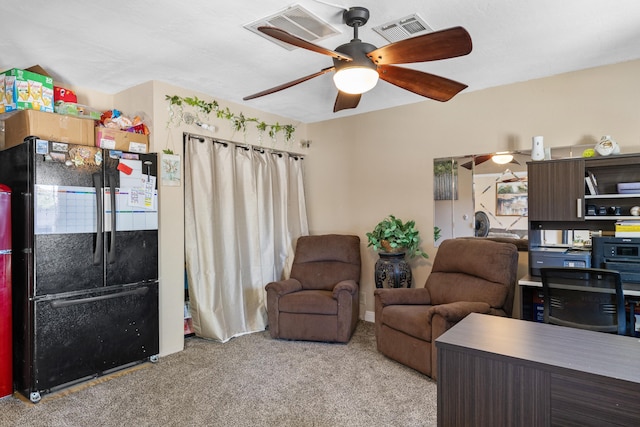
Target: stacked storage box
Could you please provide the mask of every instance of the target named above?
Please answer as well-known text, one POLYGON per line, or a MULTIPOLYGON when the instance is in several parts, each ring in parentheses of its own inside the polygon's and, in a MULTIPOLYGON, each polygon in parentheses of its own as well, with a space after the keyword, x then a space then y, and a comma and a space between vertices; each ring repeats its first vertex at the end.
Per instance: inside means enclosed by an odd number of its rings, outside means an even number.
POLYGON ((0 73, 0 151, 22 143, 27 137, 32 136, 40 139, 64 143, 97 146, 104 149, 125 151, 137 153, 147 153, 149 144, 148 131, 146 134, 111 128, 96 126, 96 120, 101 119, 99 112, 76 103, 75 93, 64 88, 54 87, 53 80, 41 67, 35 66, 25 70, 14 68, 0 73), (57 97, 59 101, 56 113, 53 112, 57 97), (68 93, 69 97, 64 97, 68 93))
POLYGON ((35 73, 31 71, 14 68, 6 71, 0 74, 0 86, 2 97, 0 97, 0 113, 8 112, 18 110, 31 109, 41 111, 54 112, 53 80, 51 77, 35 73))

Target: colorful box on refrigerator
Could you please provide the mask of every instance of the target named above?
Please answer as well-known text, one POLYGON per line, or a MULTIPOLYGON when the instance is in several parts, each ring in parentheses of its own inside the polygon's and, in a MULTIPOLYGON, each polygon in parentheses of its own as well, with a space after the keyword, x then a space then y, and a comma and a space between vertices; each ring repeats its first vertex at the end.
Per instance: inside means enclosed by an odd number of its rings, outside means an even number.
POLYGON ((1 81, 0 86, 3 90, 3 96, 0 100, 0 113, 28 109, 50 112, 54 112, 54 101, 53 78, 30 71, 15 68, 6 71, 1 74, 1 81))

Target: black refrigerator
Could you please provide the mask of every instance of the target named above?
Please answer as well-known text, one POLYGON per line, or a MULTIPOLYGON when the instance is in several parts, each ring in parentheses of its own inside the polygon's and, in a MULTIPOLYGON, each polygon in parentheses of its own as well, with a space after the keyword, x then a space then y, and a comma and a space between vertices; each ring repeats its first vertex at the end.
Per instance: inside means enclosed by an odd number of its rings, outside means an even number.
POLYGON ((157 155, 125 152, 28 138, 22 144, 0 152, 0 181, 12 188, 13 258, 14 388, 36 403, 44 394, 148 360, 157 361, 159 349, 158 277, 158 232, 157 155))

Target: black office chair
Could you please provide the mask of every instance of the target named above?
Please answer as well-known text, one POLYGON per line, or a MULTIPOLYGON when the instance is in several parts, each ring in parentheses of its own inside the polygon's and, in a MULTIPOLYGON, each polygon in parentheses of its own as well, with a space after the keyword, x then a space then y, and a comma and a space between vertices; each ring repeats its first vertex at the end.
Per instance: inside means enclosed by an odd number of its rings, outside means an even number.
POLYGON ((591 268, 555 267, 546 267, 540 269, 542 279, 544 298, 544 322, 553 324, 603 332, 616 333, 620 335, 626 335, 626 323, 624 298, 620 273, 613 270, 591 268))

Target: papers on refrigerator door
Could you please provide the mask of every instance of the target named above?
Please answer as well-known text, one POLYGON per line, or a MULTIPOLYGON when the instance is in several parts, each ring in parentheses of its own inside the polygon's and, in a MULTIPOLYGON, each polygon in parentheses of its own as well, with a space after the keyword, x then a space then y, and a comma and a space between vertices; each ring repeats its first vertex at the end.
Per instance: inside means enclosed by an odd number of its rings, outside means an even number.
POLYGON ((35 207, 34 230, 35 234, 57 234, 96 233, 96 192, 94 187, 83 187, 48 185, 35 185, 35 207))
POLYGON ((156 183, 156 177, 150 175, 148 169, 146 175, 143 169, 144 165, 142 161, 138 160, 120 159, 118 168, 119 172, 120 190, 127 193, 129 197, 126 204, 131 207, 157 211, 157 191, 155 191, 156 183))
MULTIPOLYGON (((150 175, 148 167, 141 160, 125 159, 119 159, 119 175, 120 187, 116 189, 116 222, 118 231, 141 230, 152 230, 158 228, 158 217, 157 212, 158 196, 156 188, 156 177, 150 175)), ((106 214, 105 225, 107 231, 111 230, 111 197, 105 197, 106 214)), ((106 195, 110 194, 109 189, 105 189, 106 195)))
MULTIPOLYGON (((130 200, 137 200, 141 197, 138 189, 124 188, 117 188, 115 197, 116 205, 116 226, 118 231, 149 230, 154 230, 158 228, 157 195, 157 190, 153 190, 147 193, 149 200, 149 205, 153 208, 140 207, 135 204, 130 204, 130 200)), ((111 217, 112 213, 110 191, 109 189, 105 189, 105 231, 111 231, 111 217)))
MULTIPOLYGON (((58 234, 95 233, 97 225, 97 208, 95 187, 84 187, 49 185, 35 185, 35 203, 34 230, 35 234, 58 234)), ((157 199, 157 192, 150 184, 136 189, 116 189, 116 226, 118 231, 149 230, 156 230, 158 226, 157 199), (140 200, 143 208, 130 203, 131 198, 140 200)), ((104 225, 104 231, 111 231, 111 217, 112 213, 110 191, 107 187, 104 192, 103 198, 105 210, 104 225)))

